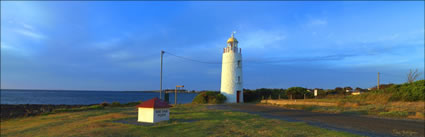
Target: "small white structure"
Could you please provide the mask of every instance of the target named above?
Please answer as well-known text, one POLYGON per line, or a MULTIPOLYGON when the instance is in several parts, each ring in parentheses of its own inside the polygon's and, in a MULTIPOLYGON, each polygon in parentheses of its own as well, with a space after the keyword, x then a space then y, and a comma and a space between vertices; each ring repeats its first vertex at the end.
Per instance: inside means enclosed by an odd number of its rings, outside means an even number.
POLYGON ((238 48, 238 42, 236 38, 234 37, 234 33, 232 33, 232 37, 227 40, 227 45, 223 50, 222 67, 221 84, 221 88, 220 90, 223 95, 227 97, 226 103, 238 103, 243 102, 243 90, 242 81, 243 83, 242 76, 242 59, 241 48, 238 48))
POLYGON ((152 99, 151 99, 141 103, 142 104, 137 105, 138 109, 138 122, 154 123, 166 120, 169 120, 169 108, 171 107, 168 103, 161 100, 156 97, 152 99))
POLYGON ((355 91, 350 94, 354 95, 360 95, 362 93, 359 91, 355 91))

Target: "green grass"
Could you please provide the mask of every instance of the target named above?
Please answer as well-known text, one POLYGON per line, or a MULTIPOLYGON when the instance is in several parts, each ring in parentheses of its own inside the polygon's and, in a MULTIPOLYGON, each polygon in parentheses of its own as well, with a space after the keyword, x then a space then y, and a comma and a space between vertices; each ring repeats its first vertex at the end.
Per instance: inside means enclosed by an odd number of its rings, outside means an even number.
POLYGON ((113 122, 122 119, 137 119, 137 111, 135 107, 106 107, 102 109, 88 109, 84 111, 66 112, 30 117, 7 120, 1 122, 1 137, 12 136, 16 136, 20 137, 29 136, 119 136, 292 136, 322 136, 327 137, 338 136, 357 136, 347 133, 334 131, 308 125, 302 122, 288 122, 280 120, 268 119, 256 115, 240 112, 207 109, 204 105, 180 105, 170 109, 170 120, 168 121, 157 123, 152 126, 140 126, 113 122))
POLYGON ((104 107, 100 105, 92 105, 90 106, 85 106, 78 108, 66 108, 56 109, 51 112, 52 113, 46 113, 49 114, 57 113, 66 112, 72 112, 85 111, 90 110, 103 109, 104 107))

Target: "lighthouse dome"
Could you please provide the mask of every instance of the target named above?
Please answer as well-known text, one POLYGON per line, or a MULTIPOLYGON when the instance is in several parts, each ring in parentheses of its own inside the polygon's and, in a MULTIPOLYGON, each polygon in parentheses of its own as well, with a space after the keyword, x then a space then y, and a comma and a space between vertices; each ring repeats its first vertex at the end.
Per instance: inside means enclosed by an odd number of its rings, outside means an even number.
POLYGON ((227 40, 227 43, 234 43, 232 42, 238 43, 237 39, 232 36, 232 37, 227 40))

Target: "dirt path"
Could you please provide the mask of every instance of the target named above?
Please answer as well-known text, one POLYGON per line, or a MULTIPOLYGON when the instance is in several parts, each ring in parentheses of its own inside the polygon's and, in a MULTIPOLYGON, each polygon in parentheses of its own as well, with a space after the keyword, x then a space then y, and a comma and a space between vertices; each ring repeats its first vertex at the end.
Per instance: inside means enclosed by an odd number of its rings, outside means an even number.
POLYGON ((416 120, 399 120, 387 119, 363 116, 359 116, 346 114, 329 114, 325 113, 311 112, 300 110, 293 110, 275 106, 259 104, 228 104, 224 105, 212 105, 207 107, 213 109, 224 109, 228 110, 246 112, 256 114, 268 118, 279 119, 289 121, 299 121, 308 123, 308 124, 334 130, 343 131, 361 135, 370 136, 419 136, 424 137, 424 121, 416 120))

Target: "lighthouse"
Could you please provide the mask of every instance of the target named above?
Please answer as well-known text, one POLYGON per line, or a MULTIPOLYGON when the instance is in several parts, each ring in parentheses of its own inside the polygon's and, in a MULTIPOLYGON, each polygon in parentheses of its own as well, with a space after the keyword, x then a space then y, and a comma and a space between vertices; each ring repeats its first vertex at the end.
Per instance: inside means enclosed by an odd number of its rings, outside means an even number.
POLYGON ((220 92, 225 96, 227 97, 227 103, 239 103, 243 102, 242 69, 242 59, 241 48, 238 47, 238 42, 236 38, 234 36, 234 31, 231 36, 227 41, 227 46, 223 49, 222 64, 221 84, 221 88, 220 92))

